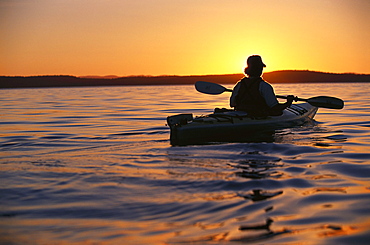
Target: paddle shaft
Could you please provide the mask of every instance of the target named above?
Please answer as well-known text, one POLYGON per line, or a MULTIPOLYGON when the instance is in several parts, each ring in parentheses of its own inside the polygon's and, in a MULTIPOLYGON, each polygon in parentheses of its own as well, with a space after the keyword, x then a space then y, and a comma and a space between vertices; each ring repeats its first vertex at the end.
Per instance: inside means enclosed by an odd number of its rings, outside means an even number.
MULTIPOLYGON (((288 96, 276 95, 277 98, 286 99, 288 98, 288 96)), ((307 101, 307 99, 304 99, 296 97, 295 98, 294 100, 297 101, 307 101)), ((232 89, 228 89, 226 87, 224 91, 227 92, 233 92, 233 91, 232 89)))
MULTIPOLYGON (((294 99, 294 101, 306 101, 309 99, 305 99, 299 98, 295 96, 294 99)), ((276 95, 277 98, 286 99, 288 98, 288 96, 276 95)))
MULTIPOLYGON (((304 99, 296 97, 295 98, 294 100, 297 101, 307 101, 307 99, 304 99)), ((287 99, 287 96, 277 95, 276 96, 277 98, 286 99, 287 99)), ((224 88, 224 92, 233 92, 233 91, 232 89, 224 88)))

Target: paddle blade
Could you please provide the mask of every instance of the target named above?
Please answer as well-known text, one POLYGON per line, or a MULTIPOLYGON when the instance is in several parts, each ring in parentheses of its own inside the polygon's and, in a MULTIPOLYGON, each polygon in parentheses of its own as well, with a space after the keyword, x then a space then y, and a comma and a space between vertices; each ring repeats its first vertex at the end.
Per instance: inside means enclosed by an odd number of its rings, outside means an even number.
POLYGON ((319 96, 317 97, 313 97, 309 99, 307 99, 307 102, 314 106, 319 107, 333 109, 342 109, 344 106, 344 101, 338 98, 326 96, 319 96))
POLYGON ((195 83, 195 87, 197 91, 203 93, 217 95, 215 94, 220 94, 226 91, 232 91, 228 89, 227 89, 221 85, 215 83, 200 81, 199 81, 195 83))

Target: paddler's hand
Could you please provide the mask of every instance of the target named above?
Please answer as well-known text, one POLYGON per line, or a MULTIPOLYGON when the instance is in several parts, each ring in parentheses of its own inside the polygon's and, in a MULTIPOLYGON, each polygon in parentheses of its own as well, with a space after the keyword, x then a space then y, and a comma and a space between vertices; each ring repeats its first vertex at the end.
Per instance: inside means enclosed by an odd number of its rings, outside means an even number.
POLYGON ((287 98, 287 103, 289 107, 296 98, 294 95, 288 95, 287 98))

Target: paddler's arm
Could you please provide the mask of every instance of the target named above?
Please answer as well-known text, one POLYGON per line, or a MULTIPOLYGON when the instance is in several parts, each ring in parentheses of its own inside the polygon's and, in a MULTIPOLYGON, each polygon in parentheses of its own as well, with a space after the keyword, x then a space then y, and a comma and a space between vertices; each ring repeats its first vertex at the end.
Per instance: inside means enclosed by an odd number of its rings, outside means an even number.
POLYGON ((233 89, 232 94, 230 98, 230 107, 235 107, 236 105, 236 97, 239 91, 240 87, 240 83, 239 81, 233 89))
POLYGON ((270 109, 270 114, 274 116, 277 116, 282 115, 283 110, 290 106, 294 100, 295 97, 293 95, 289 95, 288 97, 287 95, 287 102, 283 103, 279 103, 274 106, 270 109))
POLYGON ((287 102, 285 103, 279 103, 276 97, 273 87, 269 83, 265 82, 261 82, 260 85, 260 90, 261 94, 265 99, 266 103, 271 109, 269 110, 269 114, 275 116, 283 115, 282 114, 284 109, 290 106, 294 100, 294 96, 291 95, 287 97, 287 102))

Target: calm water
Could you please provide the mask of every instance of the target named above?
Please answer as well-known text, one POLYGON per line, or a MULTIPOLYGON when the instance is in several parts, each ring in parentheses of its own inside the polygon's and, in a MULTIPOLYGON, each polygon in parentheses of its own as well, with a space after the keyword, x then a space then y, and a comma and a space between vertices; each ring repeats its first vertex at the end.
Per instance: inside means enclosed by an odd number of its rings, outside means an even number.
POLYGON ((280 130, 266 138, 253 142, 174 147, 169 145, 169 131, 165 120, 167 116, 180 113, 208 114, 215 107, 228 107, 228 94, 214 96, 197 93, 192 86, 105 87, 79 88, 15 89, 0 90, 1 119, 0 206, 0 244, 242 244, 368 244, 370 237, 370 93, 369 84, 339 84, 301 84, 275 85, 276 94, 294 94, 303 98, 324 95, 342 98, 346 104, 343 110, 319 109, 315 123, 296 128, 280 130))

